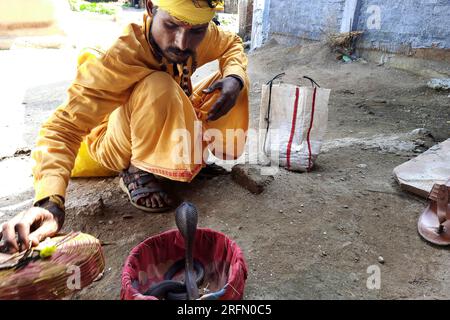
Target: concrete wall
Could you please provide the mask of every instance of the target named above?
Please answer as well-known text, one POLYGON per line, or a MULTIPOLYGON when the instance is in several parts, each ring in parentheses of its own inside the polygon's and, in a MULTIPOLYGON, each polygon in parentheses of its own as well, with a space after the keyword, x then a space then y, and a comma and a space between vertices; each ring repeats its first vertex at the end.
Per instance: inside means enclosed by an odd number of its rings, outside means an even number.
POLYGON ((360 5, 357 29, 366 31, 365 32, 359 44, 359 47, 380 49, 391 52, 397 52, 408 53, 407 50, 411 48, 450 48, 450 0, 404 0, 400 1, 382 0, 360 0, 360 5), (380 18, 379 30, 372 20, 376 18, 378 14, 380 18))
POLYGON ((296 1, 284 0, 273 0, 270 2, 269 25, 269 38, 274 38, 281 43, 292 44, 302 39, 320 40, 328 30, 337 30, 340 26, 345 0, 300 0, 296 1))
POLYGON ((224 11, 225 13, 236 14, 238 13, 238 0, 225 0, 224 5, 224 11))
MULTIPOLYGON (((265 43, 269 38, 269 33, 270 27, 269 23, 270 5, 271 0, 254 0, 253 5, 252 29, 251 42, 251 48, 253 49, 259 47, 265 43)), ((274 0, 272 1, 278 1, 274 0)))
POLYGON ((0 0, 0 22, 1 26, 12 28, 19 28, 23 26, 45 24, 51 25, 55 19, 55 10, 54 1, 50 0, 41 0, 37 1, 29 0, 16 1, 0 0))
POLYGON ((256 3, 263 4, 254 6, 254 23, 252 35, 258 36, 257 42, 252 40, 252 48, 257 47, 267 40, 274 38, 278 41, 285 44, 294 44, 299 42, 303 39, 319 40, 328 32, 336 32, 354 30, 363 30, 365 33, 358 45, 363 48, 369 48, 392 52, 408 53, 408 50, 416 48, 427 48, 450 49, 450 0, 315 0, 256 0, 256 3))
POLYGON ((57 0, 22 0, 18 1, 4 0, 0 0, 0 37, 4 36, 31 35, 45 35, 58 33, 62 33, 60 25, 66 14, 70 11, 68 2, 57 0))

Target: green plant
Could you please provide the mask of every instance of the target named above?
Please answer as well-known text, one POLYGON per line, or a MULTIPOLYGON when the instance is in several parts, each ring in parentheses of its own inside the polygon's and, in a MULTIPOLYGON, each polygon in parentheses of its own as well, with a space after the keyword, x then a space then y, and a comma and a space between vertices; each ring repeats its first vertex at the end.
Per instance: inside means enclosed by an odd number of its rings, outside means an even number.
POLYGON ((109 2, 118 2, 118 0, 85 0, 85 1, 93 3, 109 2))
POLYGON ((116 13, 116 6, 118 6, 114 3, 105 3, 91 2, 79 0, 69 0, 69 2, 70 6, 73 11, 84 11, 102 14, 113 15, 116 13))

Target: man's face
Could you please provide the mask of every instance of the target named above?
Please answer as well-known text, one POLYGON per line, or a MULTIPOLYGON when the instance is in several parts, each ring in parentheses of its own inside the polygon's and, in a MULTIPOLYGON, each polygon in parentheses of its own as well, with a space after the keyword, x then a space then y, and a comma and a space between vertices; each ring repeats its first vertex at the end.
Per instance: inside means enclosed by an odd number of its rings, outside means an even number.
POLYGON ((208 23, 199 25, 189 25, 173 17, 165 11, 158 9, 158 10, 153 19, 151 34, 154 40, 161 50, 163 54, 170 62, 177 63, 183 63, 187 61, 190 56, 194 53, 206 34, 208 27, 208 23))

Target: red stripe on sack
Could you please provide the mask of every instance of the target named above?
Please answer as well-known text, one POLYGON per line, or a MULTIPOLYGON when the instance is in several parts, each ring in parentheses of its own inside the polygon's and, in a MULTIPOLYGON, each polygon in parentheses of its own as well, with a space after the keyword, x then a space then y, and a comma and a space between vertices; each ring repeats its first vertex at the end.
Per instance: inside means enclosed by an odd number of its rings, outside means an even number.
POLYGON ((296 121, 298 107, 299 93, 299 89, 297 86, 296 91, 296 97, 294 107, 293 115, 292 119, 291 132, 287 148, 286 157, 287 155, 287 168, 290 168, 290 161, 291 147, 295 131, 296 121))
POLYGON ((309 154, 308 161, 308 166, 307 170, 309 171, 312 167, 312 156, 310 138, 310 133, 312 129, 314 117, 315 110, 316 92, 317 88, 314 88, 313 98, 312 105, 311 117, 309 129, 308 128, 307 141, 309 154))

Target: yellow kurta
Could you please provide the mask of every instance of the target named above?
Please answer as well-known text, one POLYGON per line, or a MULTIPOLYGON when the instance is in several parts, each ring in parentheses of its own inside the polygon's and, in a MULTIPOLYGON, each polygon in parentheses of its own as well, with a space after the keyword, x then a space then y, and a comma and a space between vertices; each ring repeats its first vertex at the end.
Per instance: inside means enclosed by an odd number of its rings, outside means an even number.
MULTIPOLYGON (((180 87, 181 68, 177 72, 164 58, 159 61, 146 36, 146 26, 129 24, 124 33, 106 53, 85 52, 80 56, 77 76, 68 90, 68 98, 41 128, 35 149, 32 154, 35 164, 33 169, 36 202, 51 195, 65 196, 71 172, 76 175, 105 175, 125 169, 131 164, 141 169, 178 181, 191 181, 204 164, 197 162, 192 153, 188 162, 174 162, 170 155, 176 144, 173 140, 173 132, 178 129, 185 130, 191 134, 191 144, 195 144, 200 137, 195 136, 194 122, 199 119, 204 129, 216 129, 225 135, 226 129, 240 129, 246 132, 248 128, 248 80, 246 72, 247 61, 241 39, 233 33, 223 31, 211 22, 205 37, 197 50, 196 60, 198 67, 218 59, 220 70, 199 84, 189 98, 180 87), (216 121, 206 122, 207 112, 220 93, 205 95, 201 91, 215 81, 229 75, 238 75, 245 83, 236 104, 228 114, 216 121), (97 168, 93 171, 73 172, 75 160, 77 165, 88 164, 97 168)), ((234 138, 233 159, 243 153, 243 139, 234 138)), ((224 147, 215 150, 216 156, 226 156, 224 147)), ((191 76, 194 66, 191 58, 188 63, 191 76)), ((200 142, 203 149, 207 142, 200 142)))

